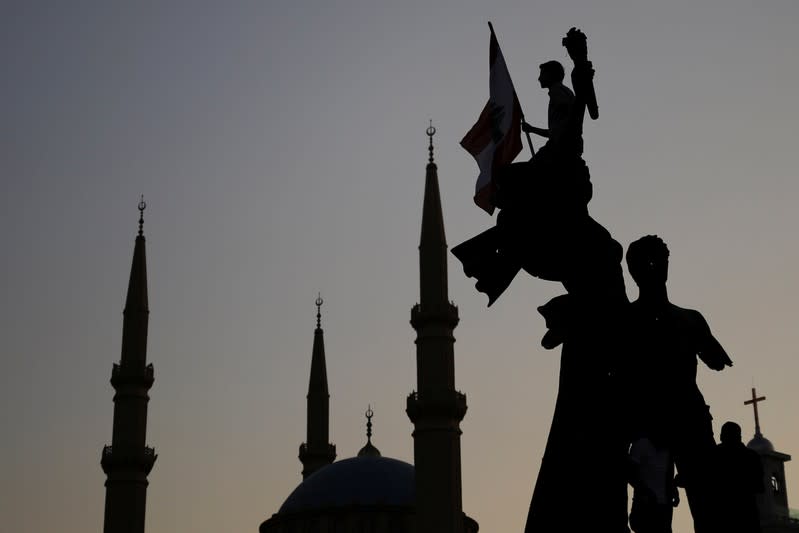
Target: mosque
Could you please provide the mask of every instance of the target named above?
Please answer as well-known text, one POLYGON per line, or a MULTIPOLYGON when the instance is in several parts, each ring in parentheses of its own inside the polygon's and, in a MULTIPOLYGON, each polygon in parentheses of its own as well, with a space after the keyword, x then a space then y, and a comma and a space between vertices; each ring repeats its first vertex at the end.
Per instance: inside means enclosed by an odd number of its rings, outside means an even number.
MULTIPOLYGON (((459 321, 457 307, 448 299, 447 250, 433 142, 435 127, 427 130, 429 139, 419 251, 420 265, 420 300, 411 310, 411 325, 416 331, 417 388, 407 396, 406 412, 414 428, 414 465, 383 456, 371 440, 371 409, 368 413, 367 443, 355 457, 336 461, 336 447, 329 440, 329 396, 321 315, 322 298, 317 299, 317 326, 314 334, 307 405, 307 439, 298 447, 303 479, 276 512, 259 526, 259 533, 329 532, 344 533, 477 533, 479 524, 462 511, 460 424, 467 410, 466 396, 455 388, 454 345, 453 331, 459 321)), ((148 392, 154 381, 154 367, 146 361, 148 302, 143 212, 146 206, 143 201, 139 203, 140 216, 123 319, 122 359, 113 366, 111 383, 115 390, 112 444, 103 448, 101 465, 107 476, 104 533, 144 533, 147 478, 157 458, 154 449, 145 446, 148 392)))
MULTIPOLYGON (((371 410, 367 411, 367 442, 355 457, 336 461, 336 446, 329 441, 329 396, 321 315, 322 298, 317 299, 317 324, 314 335, 307 403, 307 436, 298 449, 303 479, 271 517, 260 524, 259 533, 478 533, 478 523, 462 511, 460 424, 467 410, 466 396, 455 388, 453 331, 458 322, 458 309, 448 298, 447 249, 433 144, 434 127, 427 130, 430 141, 426 171, 420 245, 420 300, 411 310, 411 325, 416 331, 417 390, 407 396, 406 412, 414 428, 414 465, 383 456, 371 440, 371 410)), ((145 445, 148 393, 154 382, 154 367, 146 358, 149 307, 148 300, 143 212, 146 206, 142 200, 123 319, 121 362, 112 366, 111 385, 115 388, 112 442, 101 451, 101 466, 107 477, 104 522, 104 533, 144 533, 147 477, 157 459, 154 449, 145 445)), ((799 532, 799 520, 789 511, 784 466, 791 456, 776 451, 772 443, 761 434, 757 412, 758 399, 752 390, 757 432, 747 447, 758 452, 763 462, 766 492, 758 499, 764 533, 799 532)))

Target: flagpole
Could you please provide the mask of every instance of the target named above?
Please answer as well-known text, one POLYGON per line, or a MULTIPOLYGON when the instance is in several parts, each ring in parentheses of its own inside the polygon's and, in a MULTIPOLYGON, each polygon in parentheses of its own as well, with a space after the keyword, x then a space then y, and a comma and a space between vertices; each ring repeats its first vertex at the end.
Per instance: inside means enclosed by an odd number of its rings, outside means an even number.
MULTIPOLYGON (((525 131, 525 133, 529 148, 533 157, 535 153, 531 139, 530 133, 525 131)), ((521 105, 515 90, 515 84, 513 90, 517 101, 519 101, 519 106, 522 124, 525 122, 524 115, 521 105)), ((499 42, 491 22, 492 21, 488 21, 488 25, 492 34, 499 45, 499 42)), ((505 59, 506 65, 507 67, 507 59, 505 59)), ((508 72, 510 70, 508 66, 508 72)), ((511 82, 512 85, 512 79, 511 82)))
MULTIPOLYGON (((528 145, 531 151, 531 155, 534 156, 535 152, 531 141, 531 137, 529 132, 525 131, 526 139, 527 139, 528 145)), ((525 123, 524 116, 523 112, 522 114, 521 112, 521 119, 522 123, 525 123)))

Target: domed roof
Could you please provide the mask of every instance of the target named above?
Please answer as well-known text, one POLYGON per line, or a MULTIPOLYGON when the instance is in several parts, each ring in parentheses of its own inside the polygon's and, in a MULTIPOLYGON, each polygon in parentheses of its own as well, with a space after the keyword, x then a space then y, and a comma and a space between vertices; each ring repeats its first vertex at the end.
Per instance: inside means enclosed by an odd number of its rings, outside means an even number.
POLYGON ((774 446, 768 439, 764 437, 758 432, 753 439, 748 442, 747 447, 759 453, 768 452, 774 452, 775 450, 774 446))
POLYGON ((289 496, 280 508, 278 514, 352 505, 381 505, 412 506, 415 500, 414 467, 402 461, 385 457, 365 455, 339 461, 322 468, 304 480, 289 496))

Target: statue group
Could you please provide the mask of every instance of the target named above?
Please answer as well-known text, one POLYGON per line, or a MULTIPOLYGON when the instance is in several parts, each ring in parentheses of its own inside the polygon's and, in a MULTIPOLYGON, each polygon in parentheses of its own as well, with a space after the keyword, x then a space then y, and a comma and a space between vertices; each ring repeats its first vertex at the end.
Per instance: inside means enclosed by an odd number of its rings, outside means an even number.
MULTIPOLYGON (((623 248, 587 211, 593 190, 588 167, 583 159, 583 122, 586 112, 596 120, 598 112, 585 34, 573 28, 562 41, 573 63, 571 78, 573 91, 564 85, 565 69, 556 60, 541 64, 539 81, 550 97, 547 128, 538 128, 523 122, 521 130, 547 138, 546 144, 527 162, 507 164, 495 176, 492 202, 499 210, 494 227, 452 249, 468 276, 476 278, 476 289, 487 294, 491 306, 521 270, 539 278, 561 283, 566 291, 538 308, 548 327, 541 344, 549 350, 561 346, 559 388, 552 423, 524 529, 529 533, 601 531, 611 533, 671 532, 672 509, 679 501, 676 485, 683 486, 697 533, 725 531, 758 532, 754 493, 763 488, 750 456, 746 473, 736 474, 738 466, 717 459, 723 456, 715 442, 710 411, 696 383, 697 360, 718 372, 733 364, 699 312, 679 307, 669 302, 667 288, 669 250, 659 236, 647 235, 629 245, 626 255, 627 269, 640 290, 638 300, 628 301, 622 270, 623 248), (750 481, 739 484, 750 497, 730 508, 729 480, 722 488, 718 480, 743 477, 750 481), (628 483, 634 490, 632 509, 628 516, 628 483)), ((726 443, 735 442, 735 428, 727 425, 726 443)))

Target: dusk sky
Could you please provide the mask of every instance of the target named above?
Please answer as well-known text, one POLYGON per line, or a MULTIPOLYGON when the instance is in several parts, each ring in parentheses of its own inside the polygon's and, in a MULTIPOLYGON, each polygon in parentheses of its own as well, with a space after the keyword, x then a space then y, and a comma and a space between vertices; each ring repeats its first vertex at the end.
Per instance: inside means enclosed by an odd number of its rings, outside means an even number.
MULTIPOLYGON (((0 332, 4 378, 0 392, 0 530, 17 533, 101 531, 105 491, 99 453, 112 440, 111 366, 119 360, 123 307, 138 216, 135 204, 144 193, 150 304, 149 360, 155 365, 147 441, 160 455, 148 480, 147 533, 255 533, 301 480, 297 449, 305 437, 305 405, 318 291, 322 292, 333 440, 340 459, 353 456, 365 442, 365 410, 370 403, 375 413, 373 443, 387 456, 413 462, 412 425, 404 412, 406 395, 415 388, 415 333, 409 323, 411 305, 418 301, 418 249, 429 118, 439 131, 434 138, 448 243, 452 247, 495 222, 471 202, 478 167, 458 143, 488 100, 488 20, 493 22, 528 122, 545 125, 547 94, 537 84, 538 64, 554 58, 571 67, 560 38, 574 25, 587 33, 601 117, 585 125, 585 154, 595 191, 589 210, 624 246, 645 234, 660 234, 671 250, 669 293, 674 304, 700 310, 735 364, 719 374, 700 366, 698 380, 719 427, 727 419, 741 423, 745 440, 754 434, 752 409, 743 405, 754 385, 768 400, 760 404, 761 429, 779 451, 799 457, 799 428, 796 423, 799 329, 798 177, 799 2, 795 0, 431 1, 11 1, 0 2, 0 171, 2 178, 0 225, 6 230, 0 332)), ((462 425, 463 508, 486 533, 522 530, 556 399, 559 352, 540 348, 545 322, 534 310, 563 288, 522 274, 491 309, 451 258, 449 290, 462 318, 455 332, 456 382, 470 406, 462 425)), ((799 509, 799 466, 787 463, 789 501, 799 509)), ((675 533, 692 531, 685 503, 675 518, 675 533)), ((575 479, 574 506, 586 497, 575 479)), ((627 293, 635 299, 637 290, 627 276, 627 293)), ((574 461, 597 460, 590 450, 574 461)))

